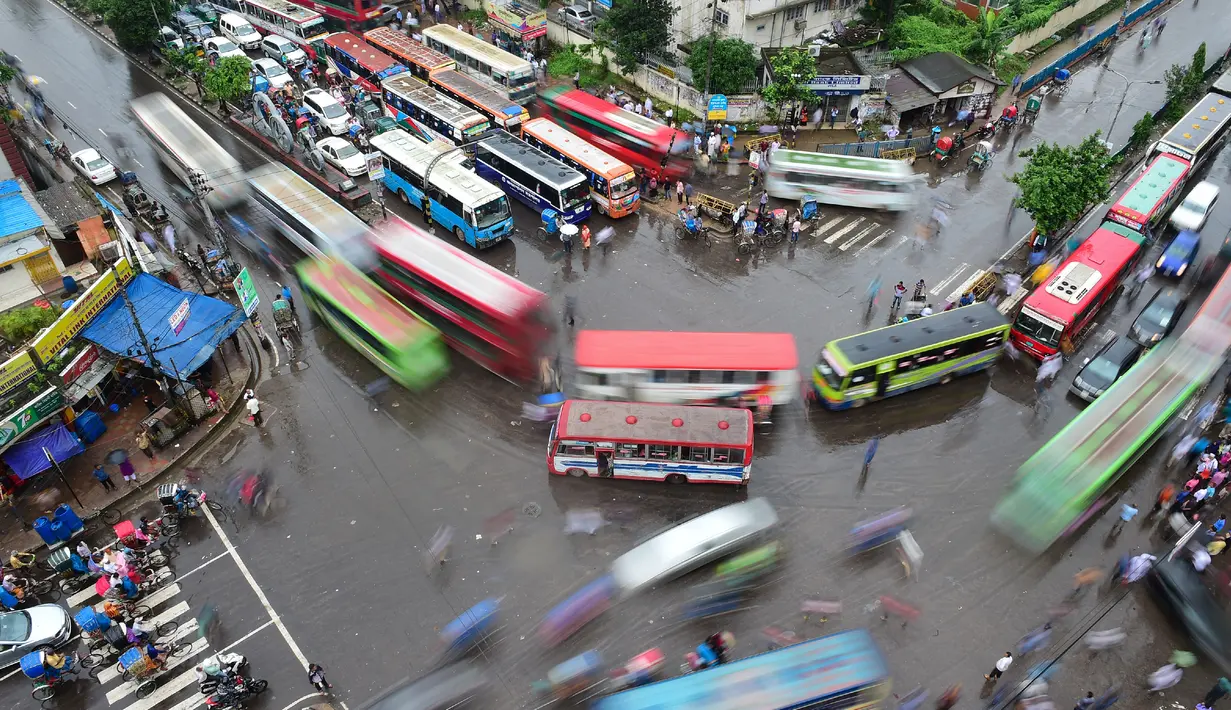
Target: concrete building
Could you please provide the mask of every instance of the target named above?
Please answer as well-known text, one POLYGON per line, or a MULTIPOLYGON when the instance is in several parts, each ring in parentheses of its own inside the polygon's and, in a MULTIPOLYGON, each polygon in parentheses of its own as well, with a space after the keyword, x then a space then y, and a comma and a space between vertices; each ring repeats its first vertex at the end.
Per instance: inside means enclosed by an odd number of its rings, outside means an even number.
POLYGON ((58 254, 51 248, 47 217, 29 189, 19 178, 0 182, 0 311, 9 309, 63 289, 64 266, 58 254))
POLYGON ((685 44, 703 37, 710 32, 710 15, 712 11, 714 32, 720 36, 742 39, 757 48, 802 45, 824 31, 833 31, 836 23, 845 23, 855 16, 860 4, 853 0, 682 0, 675 18, 675 27, 678 44, 685 44))

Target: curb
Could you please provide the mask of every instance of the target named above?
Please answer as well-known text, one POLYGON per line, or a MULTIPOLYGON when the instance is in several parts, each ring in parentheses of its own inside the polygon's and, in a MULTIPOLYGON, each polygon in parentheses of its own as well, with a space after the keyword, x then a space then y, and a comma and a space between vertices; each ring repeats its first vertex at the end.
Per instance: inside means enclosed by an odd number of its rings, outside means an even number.
MULTIPOLYGON (((87 522, 98 517, 102 509, 110 508, 121 509, 135 496, 146 493, 148 489, 154 487, 171 473, 177 472, 188 458, 203 451, 213 445, 225 432, 229 431, 242 414, 243 406, 235 406, 243 400, 237 398, 226 411, 218 422, 199 440, 176 456, 163 470, 130 489, 94 514, 89 516, 82 516, 82 520, 87 522)), ((241 328, 242 338, 248 351, 249 360, 252 364, 248 378, 245 382, 244 389, 253 387, 260 378, 262 369, 259 349, 246 329, 241 328)), ((34 554, 46 547, 45 543, 22 551, 34 554)))

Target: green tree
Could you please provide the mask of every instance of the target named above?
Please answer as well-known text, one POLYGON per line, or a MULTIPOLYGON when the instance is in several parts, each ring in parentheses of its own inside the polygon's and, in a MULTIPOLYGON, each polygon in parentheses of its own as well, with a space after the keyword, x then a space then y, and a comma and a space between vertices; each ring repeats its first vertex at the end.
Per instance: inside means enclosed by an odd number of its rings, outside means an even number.
POLYGON ((635 70, 638 63, 644 62, 650 53, 668 46, 671 40, 671 27, 676 8, 670 0, 615 0, 612 8, 596 28, 596 34, 612 43, 616 54, 616 61, 622 71, 629 73, 635 70))
POLYGON ((942 51, 964 56, 974 40, 976 32, 976 25, 961 12, 936 0, 930 0, 925 4, 916 5, 909 13, 902 9, 888 31, 887 38, 893 58, 899 62, 942 51))
POLYGON ((1204 84, 1204 75, 1206 59, 1206 46, 1204 42, 1199 45, 1194 54, 1186 76, 1186 86, 1189 100, 1196 98, 1204 84))
POLYGON ((999 13, 989 12, 985 9, 980 9, 979 18, 976 22, 974 35, 970 43, 965 49, 965 57, 973 62, 986 65, 994 70, 1000 56, 1006 49, 1012 37, 1011 31, 1003 20, 1007 13, 1003 12, 999 13))
POLYGON ((757 61, 753 45, 738 39, 730 38, 720 38, 710 35, 695 43, 686 65, 692 70, 694 87, 705 90, 705 82, 708 70, 710 92, 716 94, 733 94, 742 93, 743 88, 755 80, 757 61))
POLYGON ((1018 155, 1030 159, 1024 169, 1009 179, 1018 185, 1021 193, 1016 203, 1030 214, 1041 233, 1052 234, 1080 215, 1087 206, 1106 199, 1110 191, 1109 179, 1111 167, 1108 150, 1100 137, 1102 132, 1096 132, 1075 146, 1061 146, 1055 143, 1045 144, 1023 151, 1018 155))
POLYGON ((1187 105, 1190 97, 1190 86, 1188 80, 1188 69, 1180 64, 1174 64, 1164 72, 1164 82, 1166 86, 1166 108, 1161 117, 1164 122, 1173 122, 1182 116, 1187 109, 1187 105))
POLYGON ((1141 119, 1134 124, 1132 134, 1129 140, 1129 146, 1132 148, 1142 147, 1148 142, 1155 125, 1155 121, 1153 115, 1149 113, 1145 113, 1141 119))
POLYGON ((220 58, 213 66, 205 71, 203 82, 206 94, 210 98, 219 101, 225 107, 225 102, 235 101, 251 91, 251 61, 246 57, 233 56, 220 58))
POLYGON ((58 315, 53 309, 34 306, 30 306, 10 310, 0 315, 0 333, 11 343, 18 344, 23 343, 56 321, 58 315))
POLYGON ((7 84, 13 80, 16 76, 16 72, 11 66, 6 63, 0 62, 0 84, 7 84))
POLYGON ((810 99, 812 95, 804 88, 816 75, 815 59, 809 55, 805 47, 792 46, 783 48, 771 58, 770 63, 772 82, 761 89, 761 94, 765 101, 779 111, 784 107, 810 99))
POLYGON ((136 51, 145 49, 156 42, 160 25, 159 19, 166 21, 170 16, 172 9, 170 0, 153 0, 138 2, 130 0, 90 0, 87 5, 90 10, 102 15, 104 21, 114 32, 117 43, 125 49, 136 51))

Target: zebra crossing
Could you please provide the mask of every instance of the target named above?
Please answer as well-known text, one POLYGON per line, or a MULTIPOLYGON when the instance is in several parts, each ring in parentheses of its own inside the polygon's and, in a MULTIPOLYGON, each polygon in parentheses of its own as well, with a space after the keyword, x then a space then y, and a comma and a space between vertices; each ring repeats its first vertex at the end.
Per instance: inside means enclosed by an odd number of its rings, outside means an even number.
POLYGON ((894 234, 895 230, 871 219, 867 216, 844 215, 821 221, 810 236, 826 245, 835 246, 839 252, 849 252, 853 249, 856 256, 877 245, 894 234))

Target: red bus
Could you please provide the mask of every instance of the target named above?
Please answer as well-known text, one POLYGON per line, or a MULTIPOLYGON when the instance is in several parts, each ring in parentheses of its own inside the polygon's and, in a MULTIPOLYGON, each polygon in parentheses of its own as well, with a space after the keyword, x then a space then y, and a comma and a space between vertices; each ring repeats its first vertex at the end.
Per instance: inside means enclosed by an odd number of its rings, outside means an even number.
POLYGON ((1111 223, 1105 223, 1083 243, 1026 299, 1010 333, 1013 343, 1033 357, 1041 359, 1060 350, 1071 352, 1074 342, 1092 322, 1101 307, 1116 290, 1125 276, 1129 274, 1143 250, 1144 236, 1111 223))
POLYGON ((408 68, 409 72, 426 83, 432 72, 457 69, 454 60, 412 39, 404 34, 389 27, 379 27, 363 34, 365 40, 376 48, 390 55, 408 68))
POLYGON ((672 177, 683 177, 688 174, 690 166, 680 155, 689 148, 688 139, 684 133, 637 114, 618 107, 602 99, 582 91, 557 87, 542 94, 541 101, 550 115, 558 122, 566 124, 569 129, 619 160, 647 171, 664 173, 672 177))
POLYGON ((382 10, 382 0, 291 0, 296 4, 316 11, 330 18, 347 29, 353 31, 362 31, 368 29, 374 24, 380 21, 382 10))
POLYGON ((497 375, 513 381, 528 381, 538 377, 540 357, 551 333, 548 299, 546 295, 391 214, 388 221, 379 226, 374 243, 378 262, 371 276, 394 296, 439 331, 451 347, 497 375))
POLYGON ((1189 161, 1167 154, 1160 154, 1108 211, 1106 218, 1144 234, 1151 228, 1159 223, 1179 198, 1190 168, 1189 161))
POLYGON ((324 54, 330 67, 371 94, 380 96, 382 92, 381 80, 406 72, 406 68, 387 55, 350 33, 340 32, 326 36, 321 43, 324 49, 324 54))

